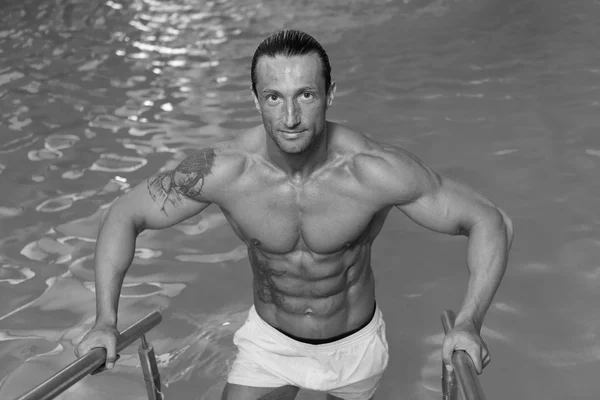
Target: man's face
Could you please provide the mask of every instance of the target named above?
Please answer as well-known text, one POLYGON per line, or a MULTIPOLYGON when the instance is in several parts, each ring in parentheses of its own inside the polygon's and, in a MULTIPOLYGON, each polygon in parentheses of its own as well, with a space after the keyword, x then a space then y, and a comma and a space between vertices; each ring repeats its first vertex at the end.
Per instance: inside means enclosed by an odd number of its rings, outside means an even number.
POLYGON ((325 113, 327 109, 332 103, 335 90, 335 85, 327 92, 319 58, 316 53, 303 56, 286 57, 282 56, 259 58, 256 69, 256 89, 255 104, 262 116, 263 123, 266 130, 275 143, 283 152, 296 154, 305 151, 314 140, 323 133, 326 125, 325 113))

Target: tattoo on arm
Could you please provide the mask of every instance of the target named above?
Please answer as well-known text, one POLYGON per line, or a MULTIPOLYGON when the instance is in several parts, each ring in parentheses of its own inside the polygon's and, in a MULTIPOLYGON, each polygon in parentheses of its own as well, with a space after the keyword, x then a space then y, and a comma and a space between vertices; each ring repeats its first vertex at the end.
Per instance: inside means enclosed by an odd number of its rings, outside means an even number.
POLYGON ((204 178, 211 173, 216 155, 214 149, 208 148, 193 154, 184 159, 173 171, 158 174, 147 180, 147 184, 148 190, 153 200, 160 205, 161 211, 168 215, 165 209, 165 204, 168 202, 174 206, 181 204, 184 196, 194 198, 200 195, 204 182, 204 178))

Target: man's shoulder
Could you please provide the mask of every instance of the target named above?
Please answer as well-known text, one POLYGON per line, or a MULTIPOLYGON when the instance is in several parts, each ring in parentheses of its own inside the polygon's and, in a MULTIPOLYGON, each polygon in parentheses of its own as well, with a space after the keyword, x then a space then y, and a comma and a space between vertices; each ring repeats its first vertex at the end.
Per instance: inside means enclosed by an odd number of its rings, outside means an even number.
POLYGON ((352 165, 358 174, 365 177, 368 180, 389 174, 407 174, 416 173, 425 166, 420 159, 410 152, 400 147, 386 143, 376 141, 363 134, 357 132, 353 132, 353 147, 348 153, 349 157, 352 161, 352 165))
POLYGON ((180 172, 183 168, 189 171, 204 171, 206 176, 211 175, 234 174, 242 171, 247 157, 239 145, 233 142, 221 142, 212 144, 202 148, 191 151, 177 168, 180 172))
POLYGON ((334 146, 337 150, 343 152, 357 160, 365 162, 391 162, 410 163, 418 160, 415 156, 406 150, 397 146, 383 142, 376 141, 366 134, 337 123, 330 123, 334 134, 333 136, 334 146))
POLYGON ((432 171, 415 155, 406 149, 390 144, 376 141, 361 133, 347 129, 348 138, 353 145, 348 154, 349 164, 357 180, 370 189, 372 192, 387 196, 391 196, 395 199, 406 199, 411 198, 413 193, 419 192, 424 186, 428 186, 434 176, 432 171))
POLYGON ((192 178, 203 178, 197 183, 202 185, 203 191, 207 194, 220 192, 224 187, 229 187, 247 171, 252 152, 248 139, 242 136, 232 140, 213 143, 202 148, 196 149, 187 154, 185 158, 175 169, 175 175, 184 180, 188 180, 192 178))

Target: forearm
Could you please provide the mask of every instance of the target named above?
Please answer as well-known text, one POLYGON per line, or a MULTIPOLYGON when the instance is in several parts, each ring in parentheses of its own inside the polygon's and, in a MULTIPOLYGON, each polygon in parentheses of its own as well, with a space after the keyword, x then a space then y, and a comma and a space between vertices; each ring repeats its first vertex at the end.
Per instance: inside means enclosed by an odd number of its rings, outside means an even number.
POLYGON ((499 215, 497 214, 475 225, 469 233, 469 239, 467 255, 467 261, 470 273, 467 292, 455 322, 456 326, 464 324, 471 325, 479 332, 482 326, 484 318, 503 277, 506 267, 513 234, 511 221, 501 210, 499 215))
POLYGON ((132 218, 120 211, 117 204, 108 213, 103 221, 99 233, 95 253, 95 277, 96 299, 96 323, 108 324, 116 326, 118 305, 122 284, 126 273, 134 257, 135 251, 135 243, 138 232, 132 218))

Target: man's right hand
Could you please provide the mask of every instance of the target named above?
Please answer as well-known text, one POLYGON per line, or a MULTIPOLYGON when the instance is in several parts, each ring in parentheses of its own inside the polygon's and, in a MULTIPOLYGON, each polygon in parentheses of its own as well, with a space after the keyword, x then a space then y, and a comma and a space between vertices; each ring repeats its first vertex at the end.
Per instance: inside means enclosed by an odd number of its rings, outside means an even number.
POLYGON ((105 365, 106 369, 112 369, 116 360, 116 347, 119 336, 119 333, 115 326, 104 324, 95 324, 92 328, 83 338, 75 349, 75 353, 78 358, 80 358, 90 352, 93 348, 102 347, 106 349, 106 358, 105 365))

